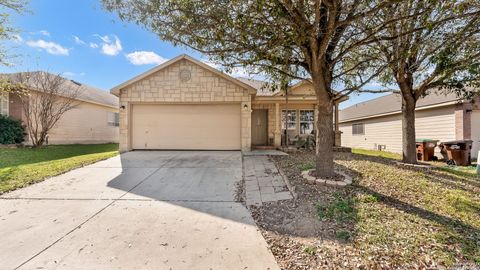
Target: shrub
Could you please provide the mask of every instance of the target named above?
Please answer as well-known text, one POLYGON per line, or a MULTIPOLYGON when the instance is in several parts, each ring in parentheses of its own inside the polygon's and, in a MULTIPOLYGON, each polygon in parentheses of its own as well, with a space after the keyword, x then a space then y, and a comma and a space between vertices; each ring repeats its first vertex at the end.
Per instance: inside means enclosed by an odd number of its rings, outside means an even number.
POLYGON ((6 116, 0 115, 0 144, 18 144, 23 142, 26 134, 25 132, 25 128, 20 120, 16 120, 12 118, 6 116))

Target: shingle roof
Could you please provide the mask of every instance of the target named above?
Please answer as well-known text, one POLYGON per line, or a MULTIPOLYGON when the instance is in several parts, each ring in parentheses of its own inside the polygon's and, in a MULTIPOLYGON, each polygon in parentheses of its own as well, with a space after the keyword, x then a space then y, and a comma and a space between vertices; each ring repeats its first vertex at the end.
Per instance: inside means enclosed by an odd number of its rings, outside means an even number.
POLYGON ((278 89, 274 91, 272 91, 272 89, 271 85, 267 82, 259 80, 248 78, 239 77, 237 80, 249 85, 257 90, 257 96, 273 96, 280 92, 278 89))
MULTIPOLYGON (((64 78, 65 82, 64 85, 66 89, 78 89, 79 85, 81 88, 78 99, 89 102, 98 103, 103 105, 117 108, 119 105, 119 99, 115 96, 106 91, 84 84, 64 78)), ((6 78, 12 80, 17 80, 17 75, 20 73, 7 73, 3 74, 0 74, 0 78, 6 78)), ((58 76, 47 72, 39 71, 34 72, 24 72, 24 74, 32 73, 37 73, 41 72, 48 76, 58 76)), ((30 84, 27 81, 26 84, 30 84)), ((32 84, 29 86, 33 86, 33 82, 32 84)))
MULTIPOLYGON (((359 119, 392 113, 401 113, 401 103, 402 105, 401 95, 397 93, 391 94, 374 99, 356 104, 339 111, 339 122, 350 121, 348 120, 359 119)), ((417 104, 417 108, 451 102, 459 101, 455 93, 450 93, 446 94, 434 92, 418 100, 417 104)))

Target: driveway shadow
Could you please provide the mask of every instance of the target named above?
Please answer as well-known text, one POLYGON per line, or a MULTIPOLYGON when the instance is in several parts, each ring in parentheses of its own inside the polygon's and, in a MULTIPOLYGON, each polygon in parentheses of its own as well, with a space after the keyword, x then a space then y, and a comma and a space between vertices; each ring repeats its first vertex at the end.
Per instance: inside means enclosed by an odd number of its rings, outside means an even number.
POLYGON ((151 171, 147 176, 143 177, 133 186, 125 184, 126 178, 121 175, 112 179, 107 183, 108 187, 122 190, 126 192, 119 200, 160 201, 165 202, 223 218, 252 225, 253 222, 246 208, 236 200, 236 190, 238 183, 242 181, 243 174, 241 153, 236 151, 134 151, 120 155, 116 160, 97 163, 96 167, 106 166, 106 168, 121 167, 124 174, 133 169, 142 169, 151 171))

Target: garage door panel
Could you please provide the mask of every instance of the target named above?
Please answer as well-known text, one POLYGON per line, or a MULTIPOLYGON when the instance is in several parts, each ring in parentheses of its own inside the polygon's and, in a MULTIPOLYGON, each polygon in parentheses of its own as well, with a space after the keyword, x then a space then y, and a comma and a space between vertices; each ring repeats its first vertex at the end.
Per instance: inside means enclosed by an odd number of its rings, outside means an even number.
POLYGON ((240 104, 231 104, 227 105, 134 105, 132 111, 132 145, 133 149, 183 149, 226 150, 236 150, 240 149, 241 142, 240 137, 240 104))

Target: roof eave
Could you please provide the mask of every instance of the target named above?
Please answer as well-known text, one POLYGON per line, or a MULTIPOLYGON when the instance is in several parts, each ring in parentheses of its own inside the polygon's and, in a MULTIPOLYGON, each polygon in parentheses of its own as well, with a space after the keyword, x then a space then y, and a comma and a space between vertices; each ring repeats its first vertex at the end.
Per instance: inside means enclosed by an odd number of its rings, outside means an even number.
POLYGON ((185 54, 182 54, 145 72, 140 74, 125 82, 111 89, 110 91, 113 95, 120 96, 120 90, 153 74, 181 60, 185 59, 190 61, 214 73, 235 84, 247 90, 248 90, 249 94, 255 94, 257 93, 256 89, 249 85, 220 71, 196 59, 185 54))

